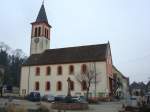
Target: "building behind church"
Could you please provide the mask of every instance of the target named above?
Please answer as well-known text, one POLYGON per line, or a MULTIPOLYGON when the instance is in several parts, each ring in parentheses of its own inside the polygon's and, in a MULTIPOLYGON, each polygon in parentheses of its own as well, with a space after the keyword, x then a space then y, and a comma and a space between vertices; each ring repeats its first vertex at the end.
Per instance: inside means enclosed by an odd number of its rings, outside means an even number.
POLYGON ((30 55, 26 62, 22 65, 21 71, 20 94, 21 96, 25 96, 31 92, 36 91, 40 92, 41 95, 49 94, 56 95, 67 95, 68 86, 67 81, 68 77, 69 78, 71 79, 71 87, 70 87, 72 96, 73 95, 85 95, 86 93, 86 84, 83 80, 83 83, 79 83, 77 80, 77 77, 80 73, 81 75, 88 70, 92 70, 95 72, 95 76, 97 81, 97 83, 92 82, 90 89, 90 96, 106 96, 111 95, 111 94, 113 90, 113 80, 112 63, 112 59, 111 50, 109 42, 107 43, 95 45, 80 46, 63 48, 53 49, 49 49, 50 43, 51 34, 50 32, 52 27, 51 26, 48 21, 46 14, 45 8, 43 3, 42 5, 37 18, 35 22, 32 23, 31 43, 30 48, 30 55))

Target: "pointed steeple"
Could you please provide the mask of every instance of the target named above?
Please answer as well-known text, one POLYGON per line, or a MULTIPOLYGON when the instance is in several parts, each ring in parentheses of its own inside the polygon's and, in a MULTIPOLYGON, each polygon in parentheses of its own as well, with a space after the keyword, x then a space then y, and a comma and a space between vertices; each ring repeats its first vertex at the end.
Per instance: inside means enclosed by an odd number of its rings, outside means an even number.
POLYGON ((39 13, 37 17, 36 22, 44 22, 48 23, 48 21, 45 9, 44 5, 43 3, 40 9, 39 13))

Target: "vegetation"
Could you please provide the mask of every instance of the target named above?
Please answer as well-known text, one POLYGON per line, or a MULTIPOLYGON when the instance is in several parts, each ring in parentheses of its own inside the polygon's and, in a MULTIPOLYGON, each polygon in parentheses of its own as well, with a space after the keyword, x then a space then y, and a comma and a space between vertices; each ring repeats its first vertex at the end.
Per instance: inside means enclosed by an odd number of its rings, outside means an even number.
POLYGON ((9 104, 6 108, 5 111, 8 112, 27 112, 27 111, 23 106, 17 107, 13 104, 9 104))
MULTIPOLYGON (((10 85, 14 86, 19 87, 20 81, 20 77, 21 65, 25 62, 26 58, 23 52, 21 52, 23 51, 19 49, 13 50, 11 50, 10 47, 7 47, 9 46, 1 42, 0 45, 0 65, 4 66, 5 70, 4 75, 3 73, 3 77, 4 78, 0 77, 0 81, 2 84, 0 85, 10 85)), ((2 76, 2 72, 0 75, 2 76)))
MULTIPOLYGON (((84 86, 83 82, 85 82, 86 86, 86 99, 88 102, 89 96, 89 91, 92 84, 94 83, 96 87, 97 82, 98 84, 99 82, 98 78, 95 77, 97 77, 96 73, 95 66, 94 66, 90 68, 87 68, 87 69, 84 73, 78 74, 76 76, 77 81, 83 86, 84 86)), ((90 66, 92 66, 91 64, 90 66)))
POLYGON ((114 81, 113 92, 113 96, 116 96, 118 98, 119 97, 117 93, 117 91, 118 89, 123 87, 123 85, 121 81, 116 75, 115 73, 114 76, 114 81))
POLYGON ((38 109, 37 112, 54 112, 46 106, 42 104, 41 104, 38 109))

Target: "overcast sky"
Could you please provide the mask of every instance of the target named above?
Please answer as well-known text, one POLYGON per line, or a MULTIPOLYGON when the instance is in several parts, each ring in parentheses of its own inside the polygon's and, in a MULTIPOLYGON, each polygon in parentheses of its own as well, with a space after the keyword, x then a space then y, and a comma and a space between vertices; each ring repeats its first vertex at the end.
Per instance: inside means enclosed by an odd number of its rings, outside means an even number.
MULTIPOLYGON (((46 11, 50 25, 52 25, 51 39, 50 44, 50 48, 57 48, 82 45, 97 44, 105 43, 109 40, 111 45, 113 61, 114 65, 126 76, 129 76, 131 81, 142 81, 147 82, 150 75, 150 0, 45 0, 45 5, 46 11)), ((0 41, 4 42, 14 49, 20 48, 29 56, 30 39, 31 33, 31 27, 30 23, 35 21, 36 18, 42 3, 42 0, 2 0, 0 4, 0 41)))

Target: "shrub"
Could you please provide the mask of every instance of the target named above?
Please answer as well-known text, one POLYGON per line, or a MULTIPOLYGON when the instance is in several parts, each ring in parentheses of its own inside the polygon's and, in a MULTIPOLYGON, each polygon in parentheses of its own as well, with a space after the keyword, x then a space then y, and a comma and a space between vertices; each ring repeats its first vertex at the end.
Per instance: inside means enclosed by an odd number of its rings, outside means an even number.
POLYGON ((10 104, 7 106, 6 107, 4 111, 5 112, 27 112, 27 111, 23 106, 17 107, 16 108, 15 104, 10 104))
POLYGON ((98 104, 99 102, 97 98, 89 98, 88 101, 90 104, 98 104))
POLYGON ((6 111, 7 112, 16 112, 16 108, 15 104, 8 104, 8 107, 7 105, 5 109, 6 111))
POLYGON ((16 108, 16 112, 27 112, 27 109, 22 106, 23 107, 20 107, 16 108))
POLYGON ((50 109, 48 109, 48 107, 44 105, 41 104, 38 109, 37 112, 52 112, 52 110, 50 109))

